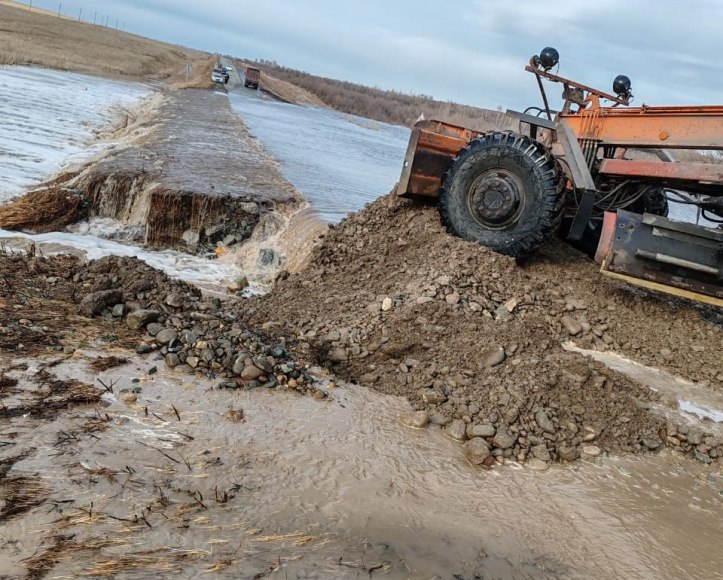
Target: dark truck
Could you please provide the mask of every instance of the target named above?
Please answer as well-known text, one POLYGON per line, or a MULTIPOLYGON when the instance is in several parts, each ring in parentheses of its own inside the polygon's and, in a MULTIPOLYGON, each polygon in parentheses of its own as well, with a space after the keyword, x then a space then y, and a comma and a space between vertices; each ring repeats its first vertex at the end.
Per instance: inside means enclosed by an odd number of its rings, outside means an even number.
POLYGON ((247 67, 245 73, 244 86, 248 88, 258 89, 261 74, 260 70, 252 67, 247 67))

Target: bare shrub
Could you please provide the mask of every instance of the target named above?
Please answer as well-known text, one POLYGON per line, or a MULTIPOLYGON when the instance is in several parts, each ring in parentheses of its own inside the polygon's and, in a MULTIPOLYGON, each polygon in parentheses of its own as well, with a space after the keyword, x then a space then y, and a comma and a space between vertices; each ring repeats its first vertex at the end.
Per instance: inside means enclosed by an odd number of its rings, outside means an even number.
POLYGON ((273 61, 260 60, 254 63, 264 74, 262 80, 271 76, 298 86, 314 95, 327 106, 343 112, 394 124, 410 126, 423 114, 427 118, 435 118, 477 129, 505 128, 506 121, 503 113, 451 102, 438 101, 429 96, 405 94, 397 91, 374 88, 358 84, 314 75, 294 69, 282 66, 273 61))

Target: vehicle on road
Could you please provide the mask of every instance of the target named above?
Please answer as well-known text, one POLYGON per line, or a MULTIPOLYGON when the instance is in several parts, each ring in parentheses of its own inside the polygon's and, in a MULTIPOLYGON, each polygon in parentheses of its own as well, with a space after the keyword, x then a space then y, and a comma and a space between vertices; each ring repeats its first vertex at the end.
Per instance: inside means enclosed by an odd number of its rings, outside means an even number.
POLYGON ((221 67, 217 67, 212 70, 211 77, 213 82, 223 84, 227 84, 230 78, 228 73, 225 68, 221 67))
POLYGON ((256 68, 251 67, 247 67, 245 73, 244 86, 248 88, 257 89, 259 85, 261 74, 260 70, 256 68))
POLYGON ((720 164, 674 160, 669 150, 686 149, 723 152, 723 106, 627 107, 632 99, 630 78, 620 74, 614 81, 612 95, 550 73, 559 62, 559 53, 549 46, 532 58, 525 70, 535 75, 545 106, 528 108, 522 113, 507 110, 507 118, 520 126, 518 130, 481 132, 436 120, 418 122, 412 131, 397 191, 400 196, 437 200, 441 218, 450 233, 477 242, 503 254, 523 259, 559 231, 573 244, 594 254, 604 274, 632 283, 723 307, 723 169, 720 164), (717 228, 667 219, 669 200, 695 207, 710 222, 721 224, 717 228), (560 111, 551 110, 542 80, 563 84, 563 104, 560 111), (602 100, 614 103, 608 107, 600 106, 602 100))

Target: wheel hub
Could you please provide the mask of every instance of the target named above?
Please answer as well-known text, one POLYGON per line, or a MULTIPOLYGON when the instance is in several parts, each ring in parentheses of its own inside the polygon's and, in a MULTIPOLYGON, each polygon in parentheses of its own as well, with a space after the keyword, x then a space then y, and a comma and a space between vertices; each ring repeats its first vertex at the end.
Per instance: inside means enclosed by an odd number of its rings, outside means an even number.
POLYGON ((518 178, 510 172, 500 169, 496 169, 484 173, 478 177, 472 185, 470 193, 470 208, 473 214, 480 222, 489 227, 501 227, 514 222, 520 211, 522 197, 521 192, 522 186, 518 178))

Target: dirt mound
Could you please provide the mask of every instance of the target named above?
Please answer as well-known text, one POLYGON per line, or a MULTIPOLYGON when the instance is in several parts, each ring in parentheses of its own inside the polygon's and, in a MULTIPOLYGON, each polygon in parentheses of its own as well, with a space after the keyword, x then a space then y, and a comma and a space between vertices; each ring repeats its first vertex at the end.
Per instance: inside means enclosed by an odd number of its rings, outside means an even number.
MULTIPOLYGON (((301 340, 340 376, 388 393, 406 396, 420 412, 406 420, 419 427, 428 421, 442 425, 452 437, 468 441, 468 456, 474 461, 490 464, 495 456, 527 460, 575 459, 581 452, 593 453, 603 450, 641 451, 671 444, 700 455, 705 462, 723 455, 721 441, 698 434, 690 438, 647 410, 656 397, 650 390, 562 346, 567 340, 587 349, 614 350, 644 364, 652 364, 719 390, 723 381, 721 327, 704 319, 695 306, 641 293, 603 279, 593 262, 561 243, 552 244, 523 266, 474 244, 446 235, 435 208, 386 196, 330 230, 305 271, 280 279, 273 294, 254 300, 245 313, 249 322, 268 326, 301 340)), ((711 319, 721 314, 707 311, 711 319)))

